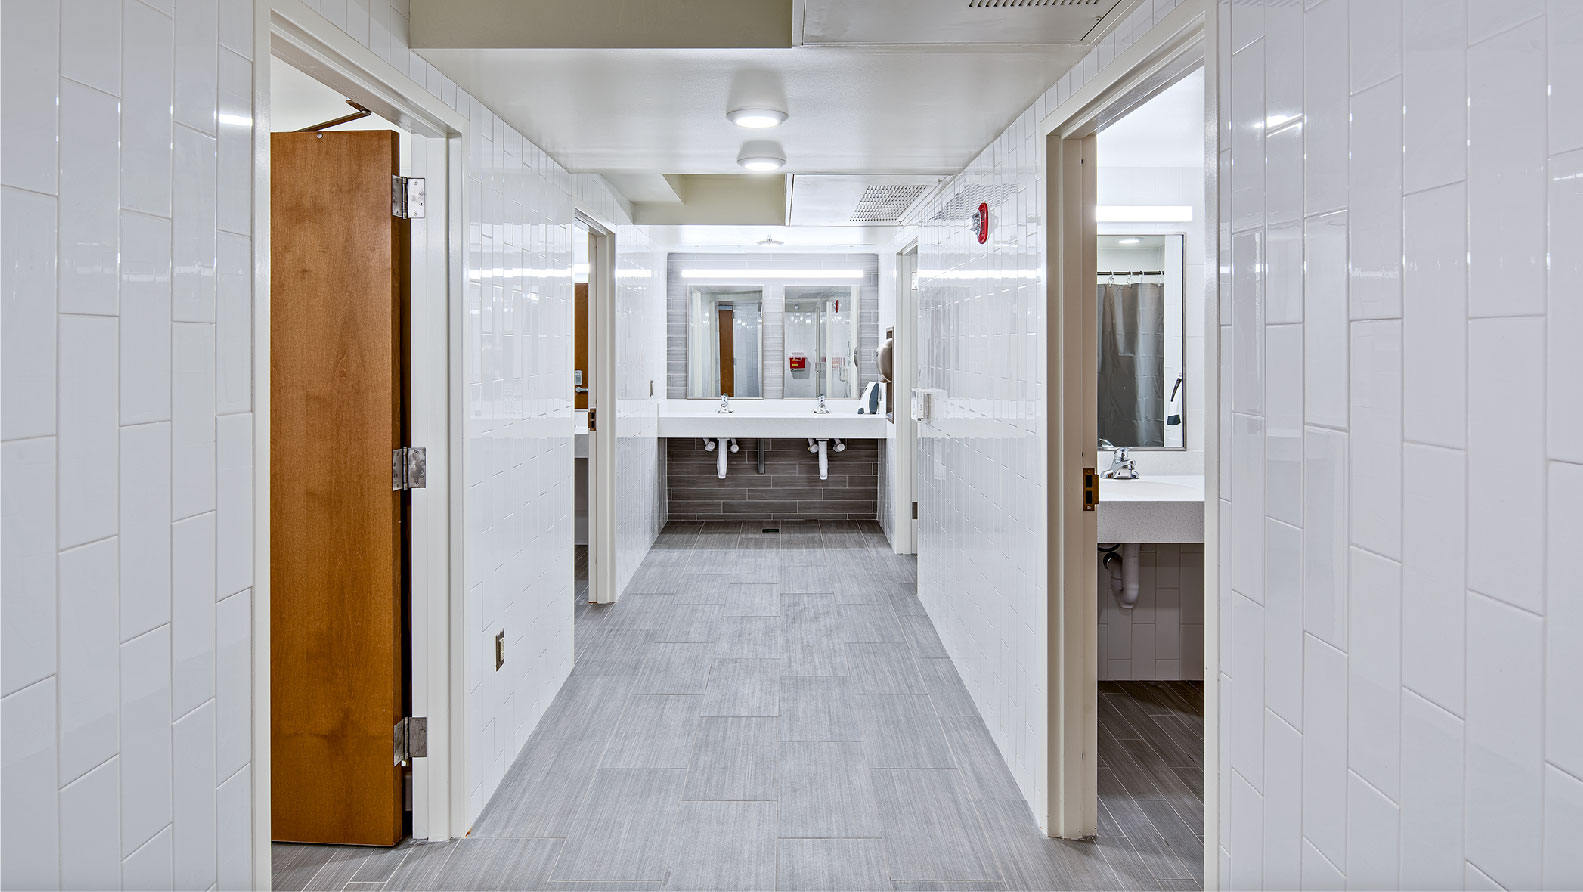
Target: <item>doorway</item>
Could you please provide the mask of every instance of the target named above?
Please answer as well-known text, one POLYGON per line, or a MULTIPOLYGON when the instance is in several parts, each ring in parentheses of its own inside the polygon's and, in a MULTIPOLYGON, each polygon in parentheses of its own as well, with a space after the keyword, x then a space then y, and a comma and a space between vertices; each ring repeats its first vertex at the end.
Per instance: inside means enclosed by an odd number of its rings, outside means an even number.
MULTIPOLYGON (((588 604, 611 604, 619 597, 616 562, 617 519, 615 497, 615 474, 618 443, 619 404, 616 383, 615 231, 579 210, 573 230, 573 240, 586 249, 586 281, 580 305, 586 314, 580 337, 585 353, 582 381, 588 392, 575 395, 587 397, 587 411, 577 411, 579 439, 586 443, 585 483, 587 512, 586 587, 588 604)), ((574 388, 577 372, 574 368, 574 388)))

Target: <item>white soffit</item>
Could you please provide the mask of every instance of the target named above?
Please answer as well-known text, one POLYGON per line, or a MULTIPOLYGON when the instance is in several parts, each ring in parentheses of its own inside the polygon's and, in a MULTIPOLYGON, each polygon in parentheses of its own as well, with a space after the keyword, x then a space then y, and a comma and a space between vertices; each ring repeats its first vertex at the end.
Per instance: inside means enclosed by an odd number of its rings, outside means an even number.
POLYGON ((1204 88, 1203 68, 1198 68, 1110 125, 1098 134, 1099 167, 1203 167, 1205 147, 1204 88))
POLYGON ((1089 40, 1101 32, 1105 17, 1117 8, 1133 6, 1120 0, 862 0, 802 0, 802 16, 793 20, 802 44, 827 46, 987 44, 992 45, 1073 45, 1089 40))
POLYGON ((893 225, 906 210, 940 181, 939 176, 842 176, 801 174, 792 177, 788 211, 789 223, 795 226, 840 226, 893 225))

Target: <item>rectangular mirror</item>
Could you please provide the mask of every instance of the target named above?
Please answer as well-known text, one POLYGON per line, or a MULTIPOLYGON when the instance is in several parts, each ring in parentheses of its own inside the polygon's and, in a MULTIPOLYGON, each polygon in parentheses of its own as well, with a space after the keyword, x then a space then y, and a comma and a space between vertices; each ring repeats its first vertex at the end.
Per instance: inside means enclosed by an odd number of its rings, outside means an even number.
POLYGON ((759 398, 763 396, 760 362, 761 354, 763 289, 754 287, 728 286, 691 288, 688 329, 689 398, 716 398, 722 395, 744 398, 759 398))
POLYGON ((1153 235, 1101 235, 1098 240, 1098 431, 1103 445, 1133 448, 1184 448, 1185 390, 1183 376, 1183 236, 1179 234, 1153 235))
POLYGON ((854 398, 858 396, 857 363, 856 289, 845 286, 786 286, 785 291, 785 353, 783 394, 785 398, 854 398))

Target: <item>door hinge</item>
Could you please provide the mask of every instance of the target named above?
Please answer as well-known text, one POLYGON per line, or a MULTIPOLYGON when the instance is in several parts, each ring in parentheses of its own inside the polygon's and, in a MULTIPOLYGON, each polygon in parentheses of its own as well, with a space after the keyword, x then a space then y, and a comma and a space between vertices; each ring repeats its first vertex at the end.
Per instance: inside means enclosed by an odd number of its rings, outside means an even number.
POLYGON ((393 216, 404 219, 419 219, 425 217, 425 206, 426 186, 424 178, 392 175, 392 210, 393 216))
POLYGON ((597 430, 596 415, 597 409, 592 407, 587 410, 587 427, 589 432, 596 432, 597 430))
POLYGON ((394 765, 407 766, 412 758, 427 757, 427 717, 404 717, 396 723, 393 730, 393 745, 394 765))
POLYGON ((426 447, 399 447, 392 452, 392 490, 397 491, 426 488, 426 447))
POLYGON ((1099 479, 1094 468, 1083 468, 1083 512, 1095 511, 1099 500, 1099 479))

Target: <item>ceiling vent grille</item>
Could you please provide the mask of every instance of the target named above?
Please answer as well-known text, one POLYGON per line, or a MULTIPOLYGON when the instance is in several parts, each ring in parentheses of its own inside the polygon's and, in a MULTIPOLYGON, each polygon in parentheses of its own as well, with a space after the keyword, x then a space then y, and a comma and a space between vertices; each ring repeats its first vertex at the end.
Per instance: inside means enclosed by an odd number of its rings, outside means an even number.
POLYGON ((978 9, 1003 8, 1071 7, 1100 5, 1103 0, 968 0, 968 7, 978 9))
POLYGON ((872 185, 866 187, 849 217, 850 223, 894 223, 929 187, 922 184, 894 184, 872 185))

